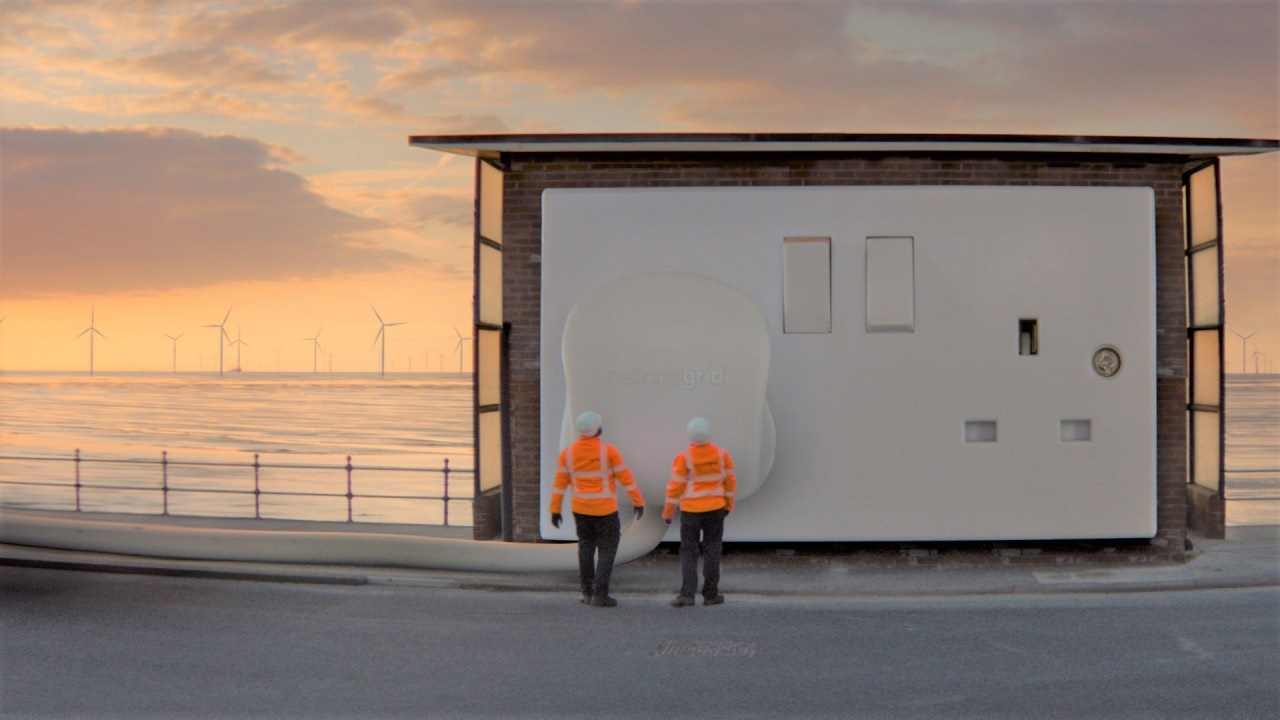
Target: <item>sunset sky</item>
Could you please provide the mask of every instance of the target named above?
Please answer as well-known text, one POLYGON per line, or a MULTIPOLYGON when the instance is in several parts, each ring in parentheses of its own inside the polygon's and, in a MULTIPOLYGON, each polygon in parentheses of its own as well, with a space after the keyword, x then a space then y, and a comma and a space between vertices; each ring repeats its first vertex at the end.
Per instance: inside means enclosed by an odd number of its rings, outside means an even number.
MULTIPOLYGON (((170 370, 176 335, 179 371, 217 371, 219 322, 236 338, 245 371, 311 371, 317 331, 323 370, 378 372, 377 317, 406 324, 388 328, 387 371, 458 370, 457 333, 470 334, 472 285, 472 161, 408 147, 410 134, 522 132, 946 132, 1273 138, 1280 137, 1280 1, 1223 1, 703 2, 667 0, 341 0, 238 2, 187 0, 0 1, 0 369, 88 370, 90 317, 101 334, 94 345, 97 371, 170 370)), ((1251 372, 1255 349, 1280 367, 1280 155, 1224 160, 1228 312, 1227 371, 1240 371, 1243 334, 1251 372)), ((226 347, 226 368, 234 367, 237 347, 226 347)))

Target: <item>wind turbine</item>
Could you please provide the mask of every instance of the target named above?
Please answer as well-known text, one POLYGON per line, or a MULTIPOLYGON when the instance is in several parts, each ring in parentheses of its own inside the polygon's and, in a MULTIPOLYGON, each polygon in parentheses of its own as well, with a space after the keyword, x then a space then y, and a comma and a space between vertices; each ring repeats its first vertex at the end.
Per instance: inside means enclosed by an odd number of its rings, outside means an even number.
POLYGON ((380 376, 385 377, 385 360, 386 328, 406 324, 405 322, 386 323, 381 317, 376 308, 371 303, 371 307, 380 324, 380 328, 374 339, 373 344, 377 344, 380 338, 381 340, 380 376))
POLYGON ((202 326, 209 328, 218 328, 220 332, 219 337, 219 376, 223 376, 223 352, 224 346, 223 339, 230 343, 230 338, 225 329, 225 323, 229 317, 231 310, 230 306, 222 322, 218 324, 213 324, 202 326))
POLYGON ((241 347, 252 347, 240 339, 241 333, 240 327, 238 325, 237 332, 237 336, 235 340, 230 342, 231 345, 236 346, 237 352, 236 366, 233 370, 233 372, 242 372, 241 357, 241 347))
POLYGON ((1247 335, 1241 335, 1234 331, 1231 332, 1242 339, 1242 374, 1247 373, 1247 353, 1246 355, 1247 340, 1257 333, 1256 331, 1247 335))
POLYGON ((163 335, 172 341, 173 349, 173 372, 176 373, 177 340, 185 334, 185 330, 177 336, 171 336, 167 334, 163 335))
POLYGON ((456 327, 457 326, 453 326, 455 333, 458 337, 458 342, 455 349, 459 354, 459 372, 463 373, 463 368, 464 342, 473 339, 473 337, 463 337, 456 327))
POLYGON ((94 335, 102 336, 104 339, 108 339, 105 335, 96 329, 95 324, 95 308, 91 305, 91 325, 76 336, 77 339, 85 334, 89 334, 89 348, 90 352, 89 371, 91 377, 94 373, 94 335))
POLYGON ((322 331, 323 327, 321 327, 313 337, 301 339, 313 342, 313 374, 318 371, 318 353, 322 348, 318 340, 318 338, 322 331))

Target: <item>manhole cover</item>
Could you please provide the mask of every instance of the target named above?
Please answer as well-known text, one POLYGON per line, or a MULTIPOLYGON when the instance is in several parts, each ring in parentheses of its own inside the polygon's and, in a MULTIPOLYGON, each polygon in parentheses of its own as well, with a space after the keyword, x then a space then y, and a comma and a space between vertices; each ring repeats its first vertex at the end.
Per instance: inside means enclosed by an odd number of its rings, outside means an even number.
POLYGON ((654 655, 661 656, 705 656, 726 657, 753 656, 756 651, 756 643, 748 642, 721 640, 665 640, 660 643, 654 655))

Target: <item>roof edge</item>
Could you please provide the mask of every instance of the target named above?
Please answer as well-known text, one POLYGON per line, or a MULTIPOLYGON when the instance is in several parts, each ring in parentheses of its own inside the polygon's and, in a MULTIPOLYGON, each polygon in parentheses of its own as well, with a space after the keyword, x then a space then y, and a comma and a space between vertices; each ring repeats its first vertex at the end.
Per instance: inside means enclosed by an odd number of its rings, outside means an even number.
POLYGON ((1199 157, 1264 154, 1280 150, 1280 140, 1272 139, 1018 134, 875 134, 817 133, 542 133, 536 134, 457 134, 409 136, 409 145, 449 153, 489 158, 507 154, 558 152, 595 153, 654 153, 781 152, 794 153, 823 152, 923 152, 1148 154, 1199 157))

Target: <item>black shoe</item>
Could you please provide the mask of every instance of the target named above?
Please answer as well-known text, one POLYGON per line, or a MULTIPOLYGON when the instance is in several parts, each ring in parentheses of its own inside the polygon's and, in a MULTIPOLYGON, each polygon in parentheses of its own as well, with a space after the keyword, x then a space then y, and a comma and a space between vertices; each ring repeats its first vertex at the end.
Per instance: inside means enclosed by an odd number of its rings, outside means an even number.
POLYGON ((616 607, 618 603, 615 599, 607 595, 597 595, 592 598, 590 604, 597 607, 616 607))
POLYGON ((679 595, 669 603, 674 607, 687 607, 695 605, 695 600, 693 597, 684 595, 679 595))
POLYGON ((707 606, 722 605, 725 601, 724 596, 719 594, 718 594, 704 598, 703 606, 707 606))

